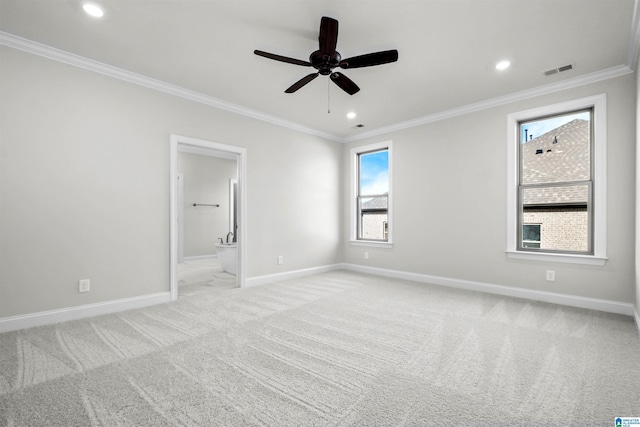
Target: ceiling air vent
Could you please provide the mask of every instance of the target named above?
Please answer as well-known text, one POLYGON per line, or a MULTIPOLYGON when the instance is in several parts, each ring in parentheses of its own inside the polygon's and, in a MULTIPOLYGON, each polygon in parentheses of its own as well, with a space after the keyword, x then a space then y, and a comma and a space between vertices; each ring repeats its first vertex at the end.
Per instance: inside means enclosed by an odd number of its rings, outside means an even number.
POLYGON ((548 76, 573 69, 573 65, 572 64, 568 64, 563 66, 545 71, 543 74, 545 77, 548 76))

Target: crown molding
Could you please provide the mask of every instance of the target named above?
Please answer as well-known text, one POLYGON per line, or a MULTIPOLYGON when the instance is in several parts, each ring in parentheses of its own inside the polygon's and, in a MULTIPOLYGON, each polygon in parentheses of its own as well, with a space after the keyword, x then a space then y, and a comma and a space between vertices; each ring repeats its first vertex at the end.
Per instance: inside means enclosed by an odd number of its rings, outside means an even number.
POLYGON ((300 125, 300 124, 232 103, 139 74, 115 67, 36 42, 5 32, 0 31, 0 45, 20 50, 80 68, 134 84, 223 110, 308 134, 339 142, 344 142, 338 136, 300 125))
POLYGON ((627 55, 627 60, 626 64, 570 79, 511 94, 448 110, 379 128, 354 136, 341 139, 344 143, 356 141, 414 127, 471 113, 560 91, 592 83, 617 77, 634 72, 637 64, 640 46, 640 0, 634 0, 634 9, 632 18, 631 33, 627 55))
POLYGON ((345 138, 343 142, 351 142, 402 130, 464 115, 544 95, 592 83, 625 75, 634 72, 627 64, 615 67, 573 78, 502 96, 425 116, 384 127, 378 128, 373 130, 353 137, 345 138))
POLYGON ((640 45, 640 13, 639 8, 640 0, 635 0, 634 14, 632 25, 632 37, 628 51, 628 64, 618 66, 581 76, 494 98, 397 123, 345 138, 304 126, 292 121, 287 120, 206 95, 139 74, 135 73, 64 51, 5 32, 0 31, 0 44, 107 76, 223 110, 266 122, 278 126, 334 141, 344 143, 357 141, 476 112, 592 83, 625 75, 634 72, 640 45))

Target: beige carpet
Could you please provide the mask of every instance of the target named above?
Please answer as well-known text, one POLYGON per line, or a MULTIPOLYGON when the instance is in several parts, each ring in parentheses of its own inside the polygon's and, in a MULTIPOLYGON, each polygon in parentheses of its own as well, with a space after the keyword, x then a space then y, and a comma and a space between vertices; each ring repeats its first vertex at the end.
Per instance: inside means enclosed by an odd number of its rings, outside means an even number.
POLYGON ((181 297, 176 303, 0 335, 0 426, 399 426, 519 425, 538 426, 613 426, 616 416, 640 416, 640 342, 632 318, 622 316, 340 271, 249 289, 232 289, 181 297))

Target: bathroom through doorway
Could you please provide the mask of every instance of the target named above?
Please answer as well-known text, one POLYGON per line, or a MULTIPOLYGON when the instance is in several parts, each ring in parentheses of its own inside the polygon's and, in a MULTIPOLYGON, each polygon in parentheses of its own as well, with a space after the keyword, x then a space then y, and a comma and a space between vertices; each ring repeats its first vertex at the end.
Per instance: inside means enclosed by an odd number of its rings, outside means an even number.
POLYGON ((246 249, 244 192, 246 152, 242 148, 172 134, 170 145, 171 213, 171 295, 173 300, 183 295, 195 295, 202 292, 245 286, 245 257, 246 249))

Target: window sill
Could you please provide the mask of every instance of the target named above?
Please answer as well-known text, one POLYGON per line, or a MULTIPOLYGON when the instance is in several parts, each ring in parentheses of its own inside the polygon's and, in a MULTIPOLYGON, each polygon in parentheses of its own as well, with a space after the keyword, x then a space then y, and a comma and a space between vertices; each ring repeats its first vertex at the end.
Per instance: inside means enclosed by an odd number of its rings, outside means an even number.
POLYGON ((379 242, 375 241, 357 240, 350 240, 350 244, 353 246, 375 247, 384 248, 392 248, 394 243, 390 242, 379 242))
POLYGON ((588 265, 596 265, 601 266, 605 264, 608 258, 606 257, 590 255, 563 254, 541 253, 526 252, 507 250, 506 253, 508 258, 515 259, 520 259, 537 261, 554 262, 579 264, 588 265))

